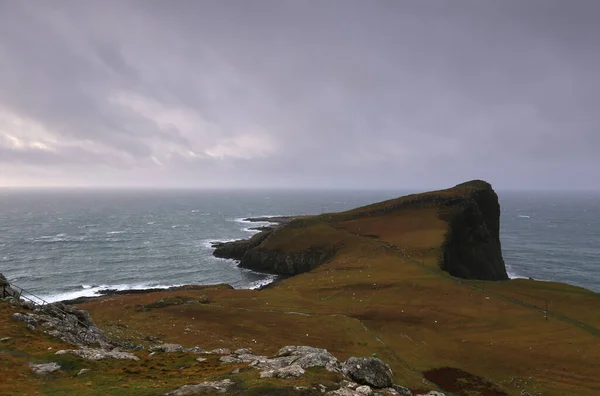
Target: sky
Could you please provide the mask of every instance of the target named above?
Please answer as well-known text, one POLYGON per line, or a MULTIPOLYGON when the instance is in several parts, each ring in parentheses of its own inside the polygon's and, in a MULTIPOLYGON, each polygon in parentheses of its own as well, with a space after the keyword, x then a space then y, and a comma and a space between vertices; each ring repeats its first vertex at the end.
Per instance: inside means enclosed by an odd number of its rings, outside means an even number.
POLYGON ((487 180, 497 189, 600 190, 600 0, 388 0, 366 1, 342 0, 118 1, 0 0, 0 186, 211 188, 365 188, 418 189, 442 188, 475 178, 487 180))

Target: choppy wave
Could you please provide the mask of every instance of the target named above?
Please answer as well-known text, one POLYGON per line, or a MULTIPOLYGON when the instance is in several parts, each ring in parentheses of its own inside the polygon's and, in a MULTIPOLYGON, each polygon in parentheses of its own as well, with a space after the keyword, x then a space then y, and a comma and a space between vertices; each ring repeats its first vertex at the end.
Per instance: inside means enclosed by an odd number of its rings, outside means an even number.
POLYGON ((137 290, 154 288, 159 289, 165 289, 170 287, 181 286, 180 284, 168 285, 156 285, 148 283, 142 283, 140 284, 121 284, 111 285, 107 284, 97 285, 81 285, 81 288, 59 293, 40 296, 43 299, 48 302, 53 302, 70 300, 82 297, 97 297, 102 295, 101 291, 109 289, 112 290, 137 290))

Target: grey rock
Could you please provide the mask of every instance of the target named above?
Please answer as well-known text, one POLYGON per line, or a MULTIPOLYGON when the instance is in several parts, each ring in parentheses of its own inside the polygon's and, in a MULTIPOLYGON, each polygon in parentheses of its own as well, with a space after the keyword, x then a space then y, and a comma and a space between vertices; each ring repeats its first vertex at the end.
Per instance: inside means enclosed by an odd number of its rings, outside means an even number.
POLYGON ((33 311, 37 306, 34 302, 26 300, 22 300, 20 303, 21 307, 33 311))
POLYGON ((233 370, 232 369, 231 374, 238 374, 240 373, 240 369, 238 368, 233 370))
POLYGON ((287 346, 280 349, 276 358, 267 360, 266 366, 275 366, 284 367, 293 364, 299 365, 304 369, 312 367, 323 367, 332 372, 338 372, 341 366, 335 357, 329 353, 326 349, 316 348, 308 346, 287 346))
POLYGON ((252 354, 252 353, 251 349, 245 348, 241 348, 234 351, 234 354, 239 355, 248 355, 252 354))
POLYGON ((104 348, 111 347, 112 343, 99 328, 94 325, 92 319, 86 311, 68 307, 58 303, 53 303, 35 309, 36 314, 31 313, 27 314, 17 313, 13 314, 12 320, 25 322, 28 328, 34 331, 41 327, 44 332, 65 342, 80 346, 98 344, 104 348))
POLYGON ((447 396, 444 393, 436 391, 431 391, 425 394, 420 394, 416 396, 447 396))
POLYGON ((405 387, 397 385, 395 385, 390 389, 392 389, 397 393, 394 393, 400 396, 412 396, 412 394, 411 390, 405 387))
POLYGON ((364 396, 368 396, 372 395, 373 392, 371 388, 367 385, 363 385, 356 388, 355 391, 358 395, 364 396))
POLYGON ((238 359, 243 362, 251 362, 265 360, 268 358, 264 356, 258 356, 251 354, 242 354, 237 356, 238 359))
POLYGON ((296 364, 292 364, 294 365, 273 370, 268 370, 260 372, 260 378, 277 378, 284 379, 293 378, 301 376, 305 374, 305 370, 300 366, 296 364))
POLYGON ((107 359, 130 360, 139 360, 139 358, 131 353, 119 351, 115 349, 111 351, 100 349, 88 348, 84 347, 84 348, 76 350, 60 350, 55 353, 58 355, 67 354, 71 354, 85 359, 94 361, 99 360, 107 359))
POLYGON ((8 341, 12 339, 12 337, 3 337, 5 338, 1 338, 0 341, 0 342, 4 342, 8 341))
POLYGON ((40 318, 37 315, 31 314, 14 313, 10 318, 14 321, 18 321, 26 323, 28 325, 34 326, 34 327, 38 325, 38 320, 36 319, 40 318))
POLYGON ((378 388, 388 388, 393 386, 393 374, 391 369, 389 366, 379 359, 370 357, 356 358, 358 357, 350 357, 342 366, 342 371, 345 376, 361 384, 369 385, 378 388))
POLYGON ((90 369, 85 368, 83 369, 82 369, 78 372, 77 376, 80 376, 85 374, 91 371, 90 369))
POLYGON ((171 344, 165 343, 167 344, 160 344, 151 346, 148 350, 152 351, 170 353, 175 353, 182 352, 185 350, 184 349, 181 345, 177 344, 171 344))
POLYGON ((207 360, 207 358, 199 357, 195 360, 199 362, 203 362, 207 360))
POLYGON ((197 354, 201 354, 205 352, 205 350, 199 347, 195 346, 196 347, 188 348, 184 349, 184 352, 192 353, 197 354))
POLYGON ((238 359, 237 357, 231 356, 223 356, 218 359, 223 363, 242 363, 242 360, 238 359))
POLYGON ((346 380, 342 380, 342 381, 340 384, 342 388, 346 388, 355 389, 360 385, 356 383, 355 382, 346 380))
POLYGON ((231 354, 231 350, 227 348, 218 348, 213 350, 206 353, 213 354, 225 355, 229 355, 231 354))
POLYGON ((326 393, 327 396, 359 396, 359 395, 355 390, 348 388, 342 388, 332 391, 326 393))
POLYGON ((30 363, 29 365, 33 372, 37 374, 44 375, 51 373, 60 369, 62 367, 56 363, 52 362, 51 363, 41 364, 34 364, 30 363))
POLYGON ((170 392, 165 395, 170 396, 174 396, 191 395, 203 393, 217 393, 224 394, 234 383, 230 379, 225 379, 221 381, 208 381, 200 384, 190 385, 185 385, 181 387, 174 391, 170 392))

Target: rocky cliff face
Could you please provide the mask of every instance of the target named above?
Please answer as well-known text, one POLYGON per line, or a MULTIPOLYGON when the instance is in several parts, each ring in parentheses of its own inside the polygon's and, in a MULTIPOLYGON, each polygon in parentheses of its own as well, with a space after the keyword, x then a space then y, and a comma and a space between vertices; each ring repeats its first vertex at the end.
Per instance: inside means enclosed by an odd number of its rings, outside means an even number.
POLYGON ((309 271, 321 265, 332 258, 336 251, 336 247, 311 247, 305 250, 299 251, 286 251, 271 249, 266 246, 269 238, 274 230, 267 230, 259 233, 247 240, 219 243, 214 243, 215 250, 213 254, 217 257, 235 259, 240 261, 239 266, 245 268, 260 272, 286 276, 292 276, 309 271))
POLYGON ((332 259, 339 247, 330 245, 324 241, 318 241, 301 249, 288 249, 286 244, 275 247, 268 240, 277 233, 289 231, 293 229, 307 229, 312 224, 320 222, 334 226, 349 221, 358 221, 362 218, 390 216, 390 223, 394 213, 399 211, 428 208, 435 211, 440 218, 448 222, 448 227, 439 264, 440 268, 454 276, 469 279, 496 280, 507 280, 508 278, 502 256, 499 235, 499 224, 500 210, 498 197, 489 183, 477 179, 457 186, 451 189, 413 195, 368 206, 342 213, 290 221, 277 227, 260 232, 248 240, 244 240, 214 244, 214 256, 239 260, 241 267, 263 272, 287 276, 291 276, 309 271, 332 259))
POLYGON ((440 268, 457 277, 468 279, 495 280, 507 280, 508 278, 501 250, 501 245, 499 236, 500 208, 498 197, 489 183, 477 180, 456 186, 457 189, 465 189, 466 193, 460 200, 452 203, 452 215, 448 217, 449 227, 442 249, 443 253, 440 262, 440 268))

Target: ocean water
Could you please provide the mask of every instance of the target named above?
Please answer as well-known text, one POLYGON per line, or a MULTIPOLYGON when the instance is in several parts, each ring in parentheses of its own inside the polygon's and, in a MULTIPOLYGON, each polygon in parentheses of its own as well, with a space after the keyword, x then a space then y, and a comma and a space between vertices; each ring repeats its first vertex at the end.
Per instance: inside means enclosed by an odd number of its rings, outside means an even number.
MULTIPOLYGON (((101 289, 134 289, 191 284, 229 283, 237 288, 255 288, 272 281, 274 277, 239 268, 234 261, 212 257, 210 242, 246 238, 254 232, 251 228, 262 224, 244 222, 242 218, 255 216, 308 214, 339 211, 407 194, 411 191, 246 191, 224 190, 204 191, 180 190, 166 191, 54 190, 20 190, 0 189, 0 270, 12 282, 49 301, 54 301, 94 295, 101 289)), ((600 196, 547 193, 500 193, 502 210, 501 235, 505 260, 511 276, 566 282, 600 292, 600 196)))

